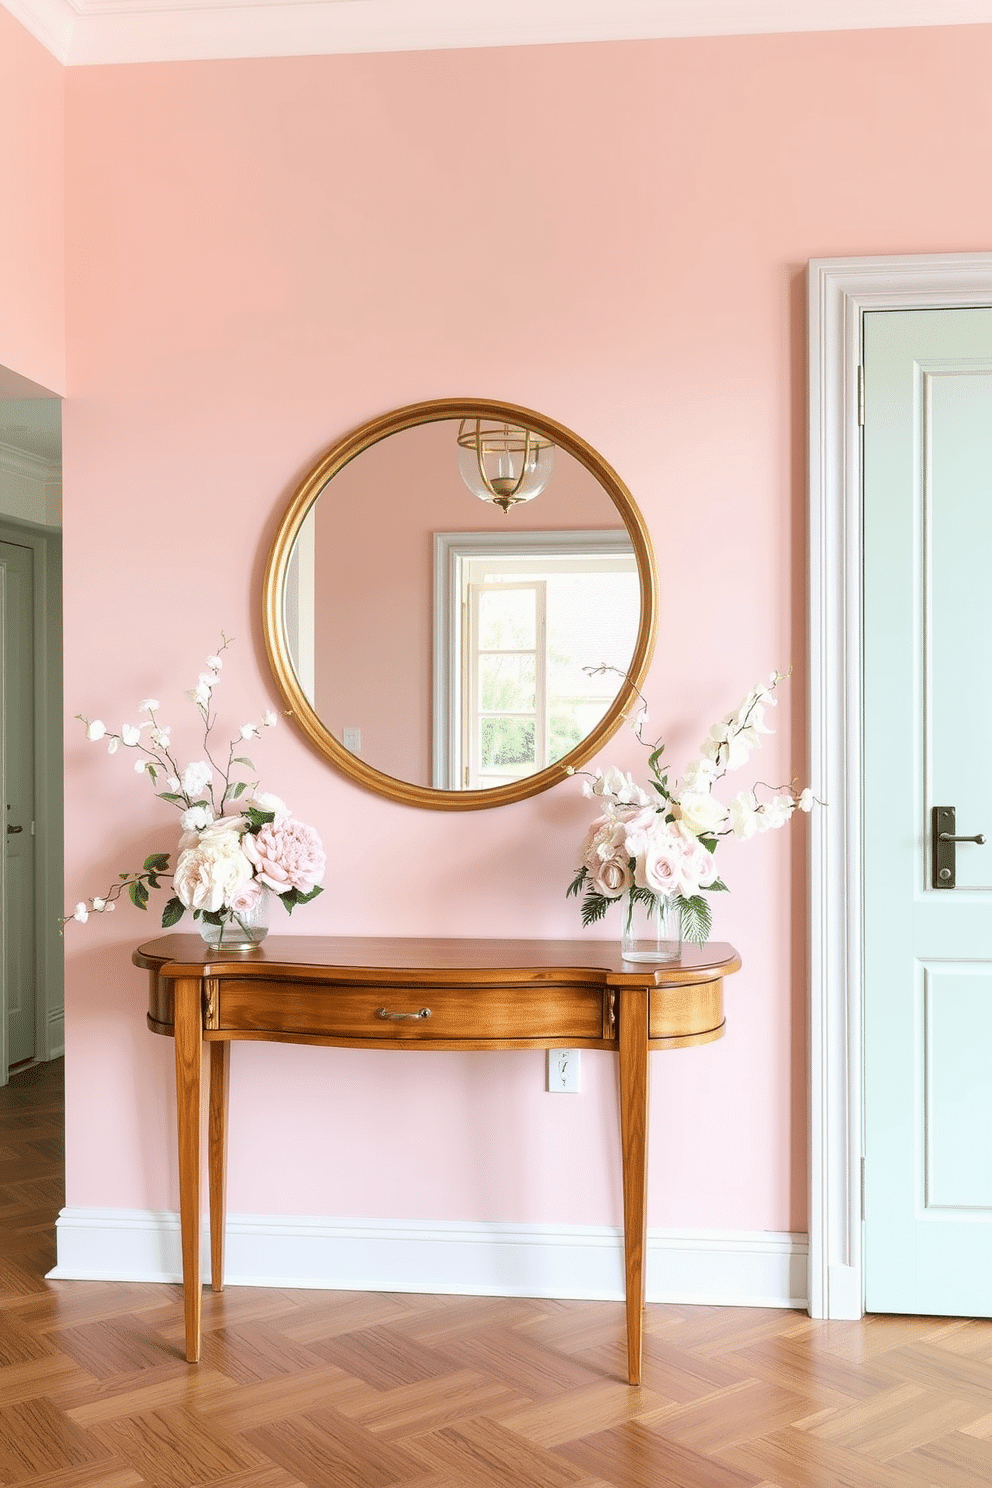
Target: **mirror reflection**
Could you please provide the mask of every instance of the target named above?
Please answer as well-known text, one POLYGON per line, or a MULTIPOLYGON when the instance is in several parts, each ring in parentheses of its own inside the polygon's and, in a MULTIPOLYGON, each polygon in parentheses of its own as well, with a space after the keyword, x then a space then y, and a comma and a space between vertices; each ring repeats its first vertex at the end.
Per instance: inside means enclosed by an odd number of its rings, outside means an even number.
POLYGON ((366 446, 324 483, 298 521, 285 572, 281 611, 285 645, 296 681, 323 728, 352 756, 395 780, 445 791, 486 791, 522 780, 562 760, 597 728, 617 698, 617 671, 631 669, 642 628, 641 570, 621 512, 597 478, 564 447, 501 421, 440 418, 401 429, 366 446))

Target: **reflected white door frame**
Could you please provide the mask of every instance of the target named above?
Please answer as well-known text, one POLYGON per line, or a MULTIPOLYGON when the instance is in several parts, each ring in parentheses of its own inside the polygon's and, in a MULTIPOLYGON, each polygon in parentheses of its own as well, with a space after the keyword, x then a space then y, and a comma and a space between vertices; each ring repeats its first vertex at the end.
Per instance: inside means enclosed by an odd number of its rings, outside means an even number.
POLYGON ((862 666, 862 458, 859 413, 862 358, 862 317, 869 310, 992 306, 992 253, 809 261, 808 275, 809 355, 809 481, 810 777, 826 807, 811 818, 810 911, 811 941, 810 1043, 809 1310, 813 1317, 856 1318, 862 1316, 864 1295, 861 1208, 862 1104, 862 666))

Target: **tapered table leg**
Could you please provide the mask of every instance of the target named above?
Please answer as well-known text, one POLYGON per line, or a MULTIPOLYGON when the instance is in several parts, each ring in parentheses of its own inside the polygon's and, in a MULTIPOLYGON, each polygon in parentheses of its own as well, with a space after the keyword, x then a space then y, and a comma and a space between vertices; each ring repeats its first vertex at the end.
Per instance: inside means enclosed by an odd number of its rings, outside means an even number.
POLYGON ((649 989, 645 987, 624 987, 620 991, 619 1034, 620 1110, 623 1178, 626 1309, 629 1384, 640 1385, 641 1373, 647 1205, 647 1152, 649 989))
POLYGON ((201 1297, 200 1250, 200 1180, 202 1056, 201 982, 197 979, 177 979, 175 983, 174 1008, 180 1207, 186 1350, 187 1362, 197 1362, 200 1354, 201 1297))
POLYGON ((226 1219, 227 1130, 230 1043, 225 1041, 209 1043, 210 1080, 209 1088, 208 1143, 208 1170, 210 1229, 211 1284, 213 1291, 223 1290, 226 1219))

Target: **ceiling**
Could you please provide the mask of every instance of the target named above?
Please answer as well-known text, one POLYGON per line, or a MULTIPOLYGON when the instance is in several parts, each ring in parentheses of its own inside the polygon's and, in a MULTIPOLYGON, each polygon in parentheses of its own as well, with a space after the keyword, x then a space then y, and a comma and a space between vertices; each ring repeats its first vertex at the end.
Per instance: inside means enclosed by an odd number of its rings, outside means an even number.
POLYGON ((57 59, 68 66, 116 63, 440 49, 680 37, 992 23, 992 0, 257 0, 19 0, 0 1, 57 59))

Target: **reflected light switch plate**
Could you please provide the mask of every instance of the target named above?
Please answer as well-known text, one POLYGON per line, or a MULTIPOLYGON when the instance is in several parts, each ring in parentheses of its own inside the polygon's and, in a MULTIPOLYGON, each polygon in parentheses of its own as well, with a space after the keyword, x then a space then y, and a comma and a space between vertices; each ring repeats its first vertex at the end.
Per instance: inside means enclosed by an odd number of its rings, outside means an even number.
POLYGON ((343 744, 346 749, 357 755, 361 755, 361 731, 360 727, 347 727, 343 729, 343 744))

